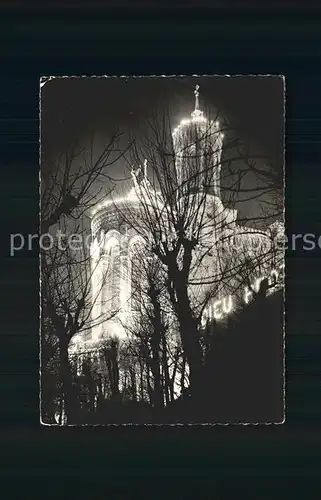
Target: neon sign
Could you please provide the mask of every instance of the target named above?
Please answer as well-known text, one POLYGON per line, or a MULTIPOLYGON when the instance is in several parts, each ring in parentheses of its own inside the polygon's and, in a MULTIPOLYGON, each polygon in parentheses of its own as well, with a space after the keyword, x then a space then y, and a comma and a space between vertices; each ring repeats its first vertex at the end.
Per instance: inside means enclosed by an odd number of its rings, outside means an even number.
MULTIPOLYGON (((228 295, 221 299, 217 299, 210 302, 204 311, 202 316, 201 323, 202 327, 205 327, 208 321, 215 320, 221 320, 230 314, 235 308, 236 298, 231 295, 228 295)), ((280 275, 285 265, 281 265, 279 269, 272 269, 269 276, 262 276, 256 279, 251 287, 245 286, 242 291, 241 300, 245 305, 249 304, 253 297, 253 291, 258 294, 262 280, 267 278, 270 289, 270 293, 274 292, 280 275)))

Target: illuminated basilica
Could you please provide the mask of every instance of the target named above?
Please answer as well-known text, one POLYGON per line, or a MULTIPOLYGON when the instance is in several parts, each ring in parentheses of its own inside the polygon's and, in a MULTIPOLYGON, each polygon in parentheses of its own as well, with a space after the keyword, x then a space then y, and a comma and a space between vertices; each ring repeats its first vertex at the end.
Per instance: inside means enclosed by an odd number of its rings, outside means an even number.
MULTIPOLYGON (((275 234, 282 231, 282 223, 275 223, 263 232, 237 224, 237 210, 224 207, 221 197, 220 188, 221 156, 224 140, 218 121, 209 121, 199 107, 198 85, 195 91, 195 108, 188 119, 183 120, 173 131, 172 135, 179 190, 178 197, 199 195, 205 197, 205 212, 202 225, 202 244, 210 250, 200 258, 196 247, 190 289, 191 302, 203 304, 216 276, 216 291, 202 310, 201 323, 204 327, 211 320, 223 320, 242 302, 248 303, 254 292, 259 290, 262 279, 268 277, 271 292, 279 285, 282 278, 282 266, 275 256, 270 255, 268 262, 251 267, 246 277, 240 261, 240 276, 234 271, 229 279, 223 279, 223 274, 227 275, 231 265, 235 269, 238 260, 254 259, 269 246, 275 234), (207 161, 211 161, 212 176, 211 189, 204 193, 202 176, 193 171, 195 164, 186 160, 187 155, 192 157, 196 148, 202 170, 208 171, 207 161), (194 182, 192 195, 189 184, 189 192, 185 192, 186 181, 194 176, 198 180, 194 182)), ((126 338, 126 321, 129 321, 133 313, 132 277, 134 259, 144 243, 134 229, 124 222, 122 215, 128 208, 139 211, 143 197, 154 198, 158 205, 164 204, 159 192, 155 192, 150 183, 147 174, 147 163, 132 173, 132 187, 123 199, 109 199, 94 208, 91 223, 92 239, 91 250, 92 272, 92 327, 91 334, 85 337, 80 334, 70 348, 71 353, 89 351, 108 337, 126 338), (101 317, 112 318, 100 322, 101 317), (116 210, 116 204, 120 209, 116 210)), ((198 222, 197 218, 192 222, 196 228, 198 222)))

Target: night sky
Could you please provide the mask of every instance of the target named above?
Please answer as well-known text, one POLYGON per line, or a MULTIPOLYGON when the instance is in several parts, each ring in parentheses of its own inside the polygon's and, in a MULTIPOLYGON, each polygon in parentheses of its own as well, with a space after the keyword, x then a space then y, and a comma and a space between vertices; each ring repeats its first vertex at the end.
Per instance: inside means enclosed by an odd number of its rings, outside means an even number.
MULTIPOLYGON (((283 159, 284 97, 283 81, 281 77, 219 77, 168 77, 132 78, 63 78, 51 80, 44 85, 41 92, 41 122, 42 168, 49 168, 54 164, 55 156, 76 140, 84 143, 92 131, 96 134, 98 144, 108 137, 111 131, 116 127, 124 133, 123 144, 125 148, 128 140, 127 131, 141 125, 155 112, 160 115, 166 109, 170 109, 173 128, 184 118, 189 117, 194 107, 194 89, 197 82, 200 86, 200 108, 204 110, 210 109, 214 114, 216 109, 222 119, 226 119, 231 127, 235 128, 239 137, 249 142, 256 154, 267 156, 267 161, 282 174, 283 159)), ((117 163, 113 170, 113 175, 123 176, 124 166, 117 163)))

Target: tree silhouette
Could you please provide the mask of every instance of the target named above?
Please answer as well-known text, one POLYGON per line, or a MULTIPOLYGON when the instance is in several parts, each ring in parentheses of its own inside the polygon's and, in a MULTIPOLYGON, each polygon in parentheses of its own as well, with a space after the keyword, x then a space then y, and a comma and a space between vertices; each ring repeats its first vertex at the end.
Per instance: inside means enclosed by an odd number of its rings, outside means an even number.
MULTIPOLYGON (((203 355, 200 340, 200 326, 202 313, 209 299, 218 293, 223 292, 236 275, 240 276, 248 263, 247 259, 235 262, 231 258, 233 252, 220 249, 220 243, 227 240, 227 247, 232 247, 232 239, 251 232, 250 238, 260 235, 262 223, 272 220, 270 213, 249 218, 252 225, 256 220, 258 229, 247 230, 237 226, 235 209, 236 194, 242 190, 241 180, 248 173, 257 174, 256 164, 250 154, 238 144, 235 138, 230 139, 227 146, 234 152, 221 160, 223 130, 227 131, 227 124, 218 125, 216 116, 205 121, 192 118, 187 133, 183 127, 172 134, 169 115, 156 116, 148 123, 144 134, 132 143, 130 165, 144 165, 131 170, 132 176, 139 207, 115 203, 115 207, 128 225, 134 229, 149 244, 149 249, 157 258, 165 271, 167 292, 177 320, 183 349, 189 368, 189 375, 192 394, 199 394, 202 388, 203 355), (226 190, 229 196, 224 207, 221 201, 219 185, 220 171, 224 168, 223 177, 228 177, 230 181, 226 190), (244 171, 233 172, 233 162, 243 160, 244 171)), ((271 191, 273 179, 273 190, 279 187, 272 177, 271 183, 264 186, 260 184, 251 191, 251 197, 259 198, 271 191)))
POLYGON ((102 199, 109 195, 114 184, 114 180, 111 174, 111 168, 126 152, 119 149, 118 142, 121 136, 120 132, 114 132, 108 141, 100 148, 96 147, 94 135, 90 137, 88 144, 82 147, 75 143, 71 144, 68 149, 57 155, 53 166, 46 163, 46 157, 41 161, 40 224, 42 234, 46 233, 59 222, 62 216, 66 216, 75 219, 79 218, 88 213, 88 210, 102 199))

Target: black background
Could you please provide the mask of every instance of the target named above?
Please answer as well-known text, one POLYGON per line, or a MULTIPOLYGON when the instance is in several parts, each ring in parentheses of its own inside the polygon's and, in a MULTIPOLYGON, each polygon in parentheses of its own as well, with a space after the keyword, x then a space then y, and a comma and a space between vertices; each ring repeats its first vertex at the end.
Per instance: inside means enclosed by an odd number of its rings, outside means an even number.
POLYGON ((248 9, 233 12, 223 8, 209 11, 171 10, 102 11, 93 9, 0 11, 0 110, 1 222, 1 329, 0 366, 2 391, 0 436, 3 460, 0 470, 2 498, 64 498, 61 493, 62 482, 74 483, 66 498, 77 498, 84 494, 89 499, 126 498, 209 498, 218 499, 230 497, 279 498, 296 497, 321 498, 314 488, 320 483, 321 357, 320 287, 321 249, 288 251, 287 260, 286 307, 287 423, 281 426, 252 427, 152 428, 52 428, 40 426, 38 404, 38 269, 37 250, 20 252, 13 258, 9 256, 10 232, 33 233, 38 229, 38 116, 39 77, 43 75, 140 74, 234 74, 273 73, 286 75, 286 189, 287 233, 321 233, 320 196, 321 174, 321 63, 321 39, 320 16, 317 11, 261 9, 255 12, 248 9))

